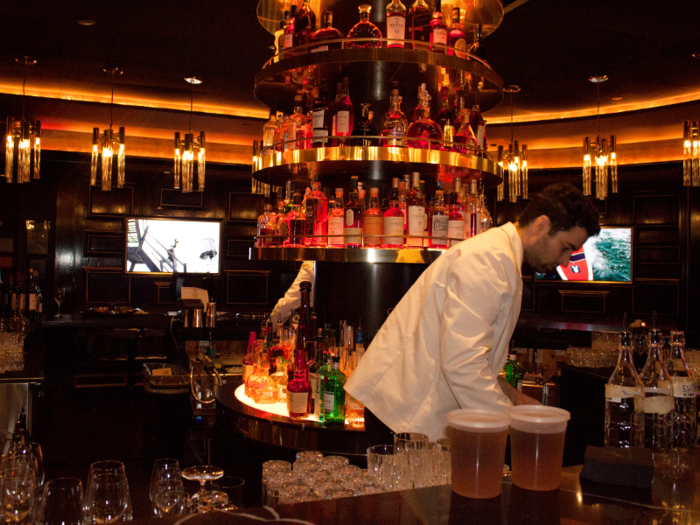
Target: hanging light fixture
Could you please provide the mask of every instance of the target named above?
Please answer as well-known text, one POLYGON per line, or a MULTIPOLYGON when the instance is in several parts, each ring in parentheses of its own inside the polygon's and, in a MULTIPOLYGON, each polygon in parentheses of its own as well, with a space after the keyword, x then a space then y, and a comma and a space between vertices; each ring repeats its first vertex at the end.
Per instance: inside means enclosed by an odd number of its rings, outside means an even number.
POLYGON ((683 182, 684 186, 700 186, 700 137, 698 121, 685 121, 684 126, 683 159, 683 182))
POLYGON ((592 174, 594 175, 596 198, 603 200, 608 197, 608 179, 610 179, 613 194, 618 192, 618 180, 616 146, 616 135, 611 135, 609 142, 600 136, 600 84, 608 80, 607 75, 593 75, 587 80, 596 84, 597 90, 597 136, 595 142, 588 137, 584 137, 583 152, 583 194, 592 195, 592 174))
POLYGON ((95 187, 98 183, 97 179, 98 169, 101 163, 101 191, 111 191, 112 186, 113 156, 116 148, 117 156, 117 188, 123 188, 125 181, 125 128, 120 126, 118 134, 114 134, 112 129, 113 123, 114 88, 114 75, 123 75, 123 70, 116 68, 105 68, 104 72, 111 74, 110 126, 101 135, 98 128, 93 128, 90 185, 95 187))
POLYGON ((509 85, 504 87, 503 91, 510 94, 511 110, 511 139, 507 152, 500 146, 498 152, 498 162, 504 171, 504 179, 497 189, 497 199, 502 201, 505 197, 505 185, 506 173, 508 180, 508 196, 510 202, 517 202, 519 196, 524 199, 529 199, 529 184, 527 158, 527 146, 523 144, 521 149, 518 141, 514 139, 514 127, 513 122, 514 118, 513 99, 513 94, 518 92, 522 89, 516 85, 509 85))
POLYGON ((205 132, 201 131, 199 137, 194 138, 192 131, 193 97, 194 85, 202 84, 202 80, 197 77, 186 77, 185 79, 191 86, 191 96, 190 119, 189 133, 185 134, 184 140, 181 140, 180 132, 175 132, 174 137, 174 188, 178 189, 182 188, 182 193, 188 193, 193 191, 193 167, 195 152, 197 152, 197 178, 198 184, 197 191, 203 191, 205 186, 206 153, 205 144, 205 132))
POLYGON ((8 117, 6 124, 6 142, 5 175, 7 183, 12 183, 16 156, 17 176, 17 183, 30 183, 31 162, 33 157, 33 179, 40 179, 40 157, 41 147, 40 138, 41 124, 39 120, 32 123, 25 119, 26 79, 27 67, 36 64, 36 59, 26 56, 15 60, 24 66, 22 93, 22 119, 16 122, 13 117, 8 117), (31 151, 33 148, 33 156, 31 151))

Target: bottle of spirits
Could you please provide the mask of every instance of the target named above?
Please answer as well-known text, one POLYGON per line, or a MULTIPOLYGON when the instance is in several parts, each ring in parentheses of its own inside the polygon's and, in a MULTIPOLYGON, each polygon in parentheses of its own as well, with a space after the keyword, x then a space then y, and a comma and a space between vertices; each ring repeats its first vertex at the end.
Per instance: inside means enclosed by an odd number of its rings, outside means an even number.
POLYGON ((341 40, 345 37, 339 30, 333 27, 333 13, 329 10, 325 10, 322 15, 322 28, 317 31, 312 35, 311 40, 310 53, 341 49, 343 45, 341 41, 329 43, 326 43, 327 40, 341 40))
POLYGON ((250 396, 249 387, 247 381, 254 371, 257 359, 256 352, 256 333, 252 330, 249 334, 249 337, 246 355, 242 359, 242 381, 246 384, 245 391, 246 395, 250 396))
POLYGON ((511 353, 505 365, 506 375, 506 380, 513 388, 522 391, 522 387, 524 375, 524 369, 517 359, 517 354, 511 353))
POLYGON ((344 230, 345 226, 345 207, 342 188, 336 188, 335 193, 334 208, 330 210, 328 222, 328 232, 329 236, 328 243, 329 247, 334 248, 345 248, 345 242, 344 230))
POLYGON ((454 55, 460 58, 466 58, 467 54, 467 42, 465 33, 462 31, 460 21, 460 8, 455 6, 452 10, 452 21, 451 28, 447 36, 447 47, 448 45, 447 54, 450 55, 454 55))
POLYGON ((634 367, 632 356, 632 333, 624 331, 620 333, 618 362, 605 388, 605 426, 604 445, 622 448, 637 447, 644 447, 644 387, 634 367))
POLYGON ((269 120, 263 125, 263 136, 262 155, 264 156, 272 154, 276 150, 276 146, 279 142, 279 123, 277 119, 275 106, 271 106, 269 120))
POLYGON ((486 204, 485 197, 484 187, 480 182, 479 195, 479 207, 481 211, 480 220, 480 232, 484 232, 490 229, 493 225, 493 221, 490 213, 486 204))
POLYGON ((448 236, 451 240, 449 242, 450 247, 454 246, 465 239, 465 222, 463 214, 459 210, 460 207, 458 193, 451 193, 450 196, 449 217, 448 226, 448 236))
POLYGON ((295 4, 291 6, 290 16, 285 29, 283 45, 284 58, 290 58, 296 54, 290 50, 295 47, 295 42, 294 38, 295 32, 295 25, 297 13, 297 7, 295 4))
POLYGON ((296 122, 287 115, 282 117, 282 121, 280 125, 280 131, 281 151, 293 151, 297 149, 297 131, 296 122))
POLYGON ((9 286, 10 308, 10 312, 8 317, 15 317, 18 315, 19 297, 18 288, 18 284, 14 282, 14 276, 11 275, 9 280, 10 284, 9 286))
POLYGON ((469 223, 467 226, 469 237, 473 237, 481 233, 481 208, 479 202, 479 198, 477 186, 477 179, 473 178, 470 182, 470 193, 468 199, 468 211, 469 223))
POLYGON ((289 232, 289 236, 284 244, 287 247, 304 247, 304 235, 306 228, 306 217, 301 211, 301 195, 295 191, 292 202, 292 208, 290 212, 286 214, 286 220, 289 232))
POLYGON ((382 39, 383 36, 379 28, 369 20, 371 9, 371 5, 367 4, 362 4, 358 7, 360 14, 360 20, 348 33, 345 45, 346 48, 378 48, 382 47, 383 43, 373 39, 382 39), (352 39, 371 39, 369 40, 362 40, 356 41, 352 39))
POLYGON ((384 248, 399 249, 403 248, 404 222, 404 214, 399 207, 399 178, 393 178, 391 195, 389 201, 389 208, 384 212, 383 221, 384 240, 383 245, 384 248))
POLYGON ((685 341, 684 331, 672 331, 670 339, 671 355, 667 365, 667 369, 673 383, 674 407, 675 408, 673 430, 675 448, 688 448, 694 443, 697 435, 697 417, 696 384, 686 360, 684 351, 685 341))
MULTIPOLYGON (((429 239, 431 230, 430 219, 431 212, 433 203, 433 200, 428 197, 426 190, 426 185, 425 180, 421 179, 420 182, 420 191, 423 195, 425 204, 424 208, 425 218, 424 224, 425 224, 423 235, 423 248, 430 248, 430 239, 429 239)), ((442 189, 441 182, 438 182, 439 188, 437 189, 442 189)))
POLYGON ((310 5, 309 0, 302 0, 301 6, 298 8, 298 12, 296 17, 294 31, 295 45, 299 46, 308 44, 312 36, 316 31, 316 16, 310 5))
POLYGON ((435 5, 430 24, 430 51, 445 54, 445 46, 447 43, 447 28, 442 18, 441 5, 441 0, 435 0, 435 5))
POLYGON ((332 123, 333 119, 332 112, 329 107, 327 101, 327 84, 322 81, 318 96, 314 102, 312 113, 312 122, 313 132, 312 147, 323 147, 330 146, 328 137, 332 132, 332 123))
POLYGON ((483 155, 485 135, 485 127, 486 123, 481 114, 478 104, 473 104, 469 117, 469 123, 473 133, 476 138, 476 146, 477 154, 483 155))
POLYGON ((379 195, 379 188, 371 188, 369 206, 364 212, 362 230, 363 228, 364 246, 368 248, 378 248, 382 247, 384 218, 380 208, 379 195))
POLYGON ((328 372, 324 380, 324 426, 333 427, 344 426, 345 422, 345 394, 344 387, 346 380, 346 376, 340 369, 340 357, 336 355, 332 359, 332 367, 328 372))
POLYGON ((284 58, 285 41, 286 29, 289 22, 290 14, 291 13, 287 10, 284 11, 283 19, 280 23, 280 29, 275 32, 276 51, 277 57, 277 61, 283 60, 284 58))
POLYGON ((644 403, 644 429, 645 447, 651 449, 655 455, 670 452, 673 446, 673 431, 674 407, 673 384, 663 360, 663 340, 661 331, 654 329, 649 332, 648 346, 649 350, 646 362, 640 374, 640 379, 643 383, 645 396, 644 403))
POLYGON ((426 90, 421 93, 421 117, 410 125, 407 132, 407 145, 410 147, 424 149, 439 149, 443 135, 441 130, 437 123, 430 119, 430 96, 426 90))
POLYGON ((27 419, 24 405, 22 405, 20 413, 18 415, 14 430, 12 436, 12 443, 21 448, 29 444, 32 440, 27 428, 27 419))
POLYGON ((427 222, 425 210, 425 201, 424 196, 420 189, 420 173, 414 172, 412 175, 412 189, 407 198, 407 212, 408 222, 406 246, 410 248, 423 247, 423 238, 427 222))
POLYGON ((406 8, 400 0, 392 0, 387 6, 386 10, 387 30, 387 34, 388 42, 387 47, 392 48, 403 48, 404 46, 406 23, 406 8))
POLYGON ((27 301, 27 294, 26 279, 24 275, 18 273, 17 280, 18 284, 17 288, 18 290, 18 306, 17 317, 23 317, 26 315, 28 299, 27 301))
POLYGON ((453 123, 453 125, 457 131, 460 129, 462 124, 464 120, 469 120, 469 116, 470 112, 466 107, 466 102, 463 96, 459 96, 455 98, 457 104, 454 112, 455 116, 453 123))
POLYGON ((346 247, 351 248, 362 248, 362 218, 363 208, 359 199, 358 186, 358 178, 354 176, 351 178, 353 187, 350 193, 349 199, 345 206, 345 220, 344 231, 346 247))
POLYGON ((434 203, 430 212, 430 247, 437 249, 447 249, 448 245, 447 236, 448 238, 449 217, 449 213, 447 208, 444 203, 444 190, 436 190, 434 203))
POLYGON ((267 203, 264 207, 264 212, 259 217, 257 223, 257 230, 258 240, 256 245, 260 247, 271 246, 275 245, 274 240, 276 237, 276 215, 273 210, 273 206, 267 203))
MULTIPOLYGON (((454 129, 449 120, 442 126, 443 132, 443 142, 440 149, 443 151, 452 151, 455 149, 454 138, 454 129)), ((440 165, 440 173, 449 173, 450 170, 444 169, 444 167, 440 165)))
POLYGON ((303 103, 303 94, 299 91, 295 96, 293 114, 289 117, 296 123, 296 149, 309 149, 312 134, 309 120, 305 113, 303 103))
POLYGON ((36 319, 36 301, 37 297, 36 286, 34 278, 34 273, 31 267, 28 274, 27 299, 27 317, 30 319, 36 319))
MULTIPOLYGON (((424 0, 415 0, 409 11, 409 22, 411 34, 411 41, 429 42, 429 32, 431 17, 430 8, 424 0)), ((430 47, 426 44, 413 43, 413 49, 419 49, 428 50, 430 47)))
POLYGON ((349 78, 344 77, 341 93, 335 105, 335 116, 334 133, 336 145, 340 146, 347 145, 348 139, 344 137, 349 137, 353 128, 354 118, 354 112, 353 105, 349 93, 349 78))
POLYGON ((40 287, 38 271, 34 271, 34 279, 35 293, 36 297, 35 299, 36 303, 35 318, 37 320, 41 320, 43 312, 43 296, 40 287))
MULTIPOLYGON (((372 121, 373 117, 373 113, 370 109, 370 104, 366 103, 362 103, 361 118, 357 125, 353 129, 352 136, 357 137, 376 137, 378 133, 372 121)), ((352 139, 352 145, 366 147, 379 145, 379 139, 375 138, 365 138, 361 139, 352 139)))
POLYGON ((449 105, 449 85, 442 85, 440 92, 440 106, 436 117, 436 121, 444 133, 444 127, 446 123, 454 121, 454 117, 451 109, 449 105))
POLYGON ((308 236, 306 239, 306 245, 314 247, 325 247, 328 243, 328 199, 322 191, 320 182, 313 182, 313 191, 309 193, 306 199, 306 233, 308 236))
POLYGON ((478 143, 477 138, 472 129, 468 116, 468 111, 465 116, 461 111, 460 116, 464 117, 460 119, 461 123, 458 129, 455 126, 456 132, 454 141, 455 145, 454 150, 462 153, 472 155, 476 155, 478 151, 478 143))
POLYGON ((404 180, 399 183, 399 208, 402 212, 404 216, 404 234, 407 232, 408 224, 407 199, 410 192, 411 184, 411 178, 409 174, 404 174, 404 180))
POLYGON ((390 110, 384 116, 382 120, 382 131, 381 135, 388 138, 382 140, 381 145, 386 146, 403 146, 403 142, 408 126, 408 121, 406 116, 401 109, 402 98, 399 94, 398 86, 398 82, 393 83, 390 99, 390 110))
POLYGON ((421 117, 423 108, 423 100, 426 96, 429 104, 430 96, 426 88, 426 83, 421 83, 418 88, 417 97, 418 103, 414 110, 412 118, 411 123, 415 122, 421 117))
POLYGON ((309 381, 311 389, 311 395, 313 399, 313 416, 321 422, 322 402, 320 375, 319 371, 325 362, 326 350, 322 328, 318 328, 317 333, 315 351, 316 353, 315 358, 308 367, 309 377, 309 381))
POLYGON ((307 320, 308 322, 309 303, 311 284, 307 281, 302 281, 300 285, 301 298, 299 319, 294 356, 294 378, 287 385, 287 407, 290 419, 299 420, 307 416, 311 392, 311 388, 308 381, 308 374, 306 350, 308 342, 313 348, 313 343, 309 338, 307 320))

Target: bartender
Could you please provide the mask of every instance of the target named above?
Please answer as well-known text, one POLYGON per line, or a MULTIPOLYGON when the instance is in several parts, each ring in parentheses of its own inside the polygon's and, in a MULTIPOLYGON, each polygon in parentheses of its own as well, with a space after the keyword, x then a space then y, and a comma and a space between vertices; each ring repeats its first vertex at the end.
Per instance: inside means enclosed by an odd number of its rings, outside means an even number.
POLYGON ((346 391, 365 405, 365 426, 371 443, 393 443, 393 432, 421 432, 435 440, 446 436, 446 413, 461 408, 481 408, 504 411, 514 404, 538 403, 497 378, 506 360, 508 345, 520 313, 522 294, 521 264, 526 261, 536 272, 543 272, 568 263, 572 252, 580 248, 588 237, 599 234, 598 212, 593 203, 571 184, 558 184, 547 187, 533 198, 516 223, 508 223, 466 240, 449 249, 427 269, 403 297, 381 328, 345 387, 346 391))
MULTIPOLYGON (((294 310, 300 307, 301 298, 300 283, 306 281, 313 283, 314 269, 315 268, 314 261, 304 261, 294 281, 283 297, 279 299, 270 315, 273 327, 273 332, 277 332, 277 325, 278 321, 284 323, 291 315, 294 310)), ((313 294, 310 299, 312 307, 313 305, 313 294)))

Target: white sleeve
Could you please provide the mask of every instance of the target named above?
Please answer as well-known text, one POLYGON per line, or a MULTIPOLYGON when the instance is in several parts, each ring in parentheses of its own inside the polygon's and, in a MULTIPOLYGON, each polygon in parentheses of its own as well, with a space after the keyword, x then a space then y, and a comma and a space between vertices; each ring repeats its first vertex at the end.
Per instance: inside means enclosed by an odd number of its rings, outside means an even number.
POLYGON ((489 359, 489 353, 494 352, 494 325, 504 325, 498 320, 501 315, 507 316, 513 296, 516 291, 517 270, 514 263, 500 254, 486 253, 469 253, 448 274, 440 335, 440 367, 454 396, 461 408, 485 408, 502 411, 513 405, 497 383, 497 376, 492 369, 489 359))
POLYGON ((301 299, 300 287, 300 283, 304 281, 308 281, 313 284, 314 270, 314 261, 304 261, 294 281, 283 297, 279 299, 270 315, 272 320, 273 330, 277 330, 277 325, 278 317, 281 317, 281 321, 284 322, 289 318, 293 310, 299 307, 301 299))

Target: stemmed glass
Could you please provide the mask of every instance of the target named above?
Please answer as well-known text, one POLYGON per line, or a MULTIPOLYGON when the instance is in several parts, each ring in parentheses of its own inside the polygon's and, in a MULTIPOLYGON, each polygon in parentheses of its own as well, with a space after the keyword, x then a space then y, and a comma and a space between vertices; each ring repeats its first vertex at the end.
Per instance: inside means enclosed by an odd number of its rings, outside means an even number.
POLYGON ((182 472, 182 478, 193 481, 199 481, 200 485, 200 490, 192 496, 192 501, 198 503, 199 499, 207 492, 206 488, 206 482, 221 478, 224 474, 224 470, 218 467, 210 465, 200 465, 186 468, 182 472))
POLYGON ((83 495, 82 484, 80 480, 75 478, 58 478, 47 482, 44 488, 43 496, 39 513, 36 523, 38 525, 54 525, 58 524, 67 525, 84 525, 83 495))
POLYGON ((90 468, 85 499, 85 512, 88 523, 99 523, 103 524, 116 521, 133 519, 133 510, 131 502, 129 489, 124 466, 122 462, 111 460, 94 462, 90 468))
POLYGON ((2 471, 2 478, 0 481, 0 504, 3 510, 3 522, 14 525, 28 525, 33 523, 35 505, 37 501, 35 474, 33 470, 29 469, 7 469, 2 471))
POLYGON ((65 287, 58 287, 55 292, 54 299, 58 306, 58 312, 55 317, 60 319, 61 315, 60 310, 61 304, 65 299, 65 294, 66 292, 65 287))

